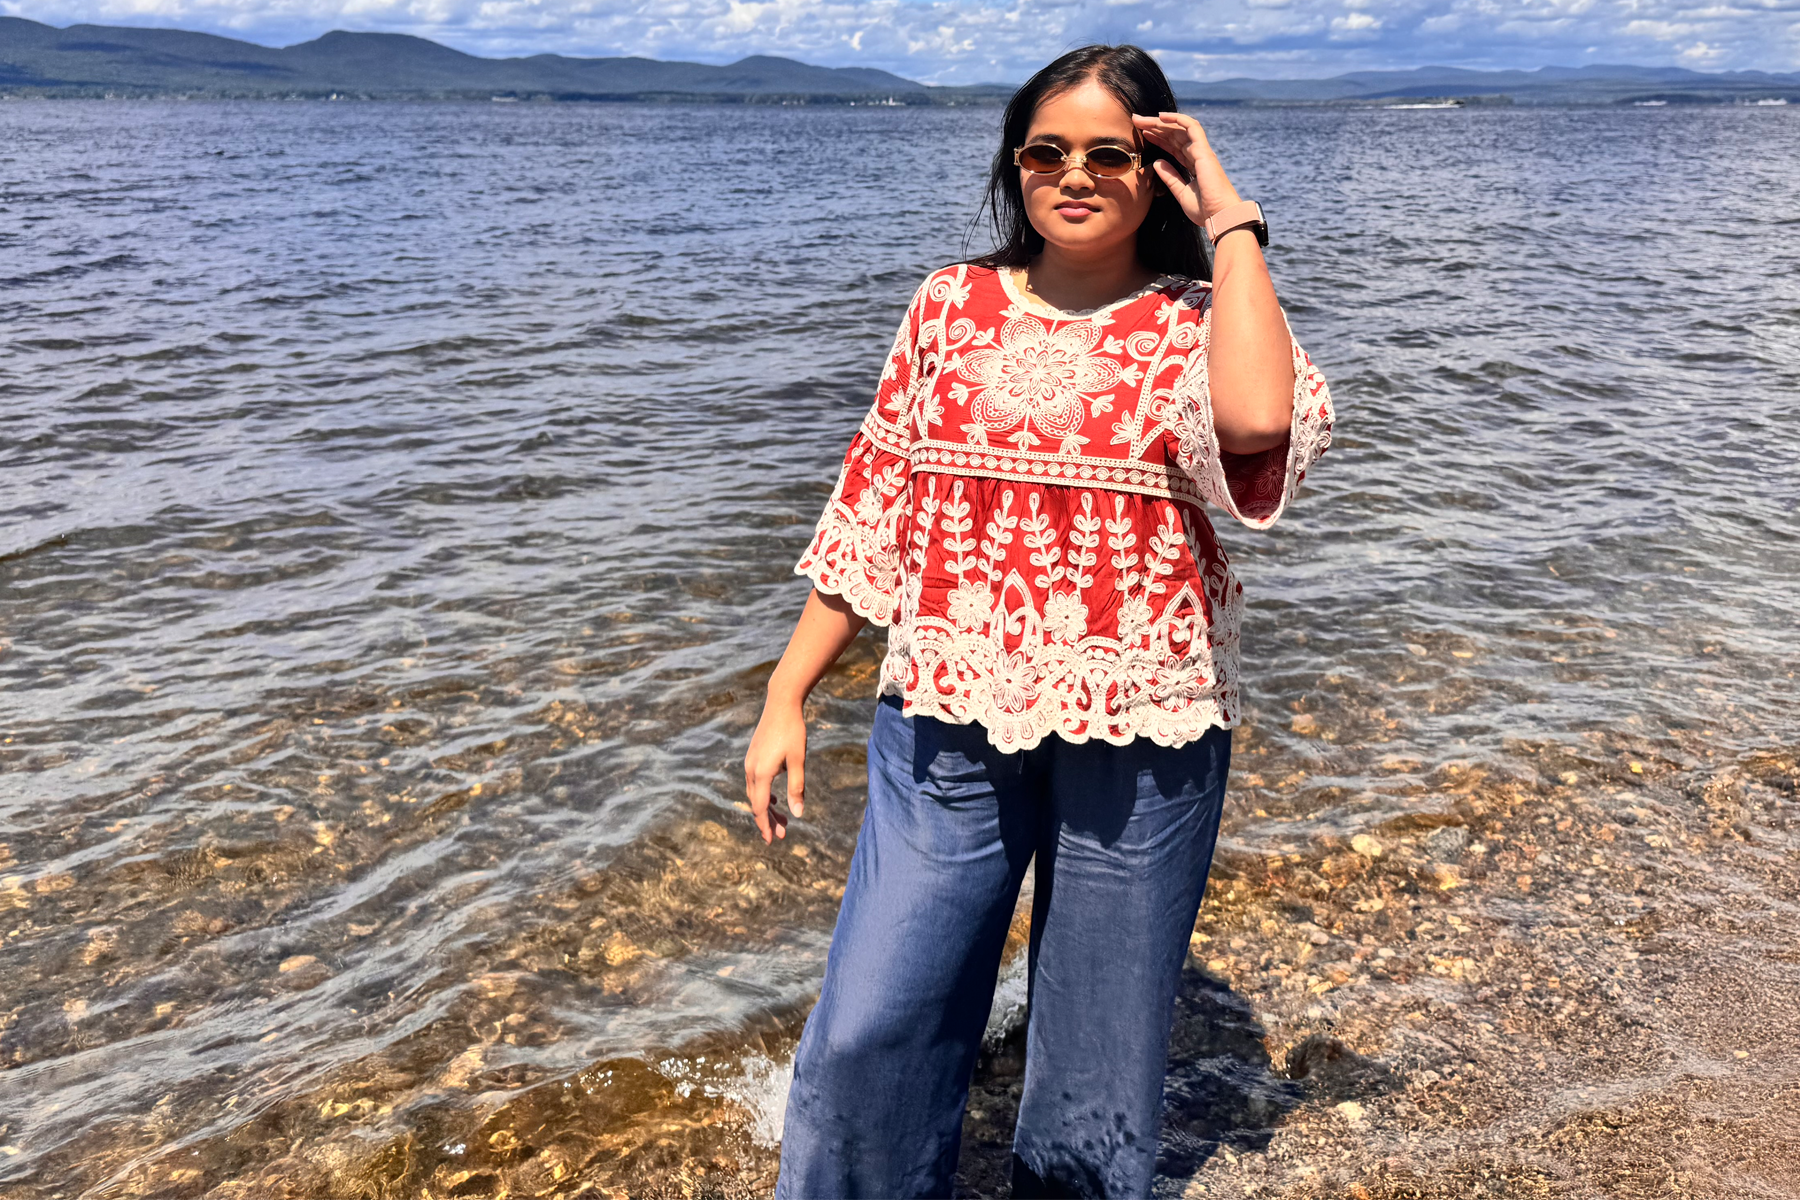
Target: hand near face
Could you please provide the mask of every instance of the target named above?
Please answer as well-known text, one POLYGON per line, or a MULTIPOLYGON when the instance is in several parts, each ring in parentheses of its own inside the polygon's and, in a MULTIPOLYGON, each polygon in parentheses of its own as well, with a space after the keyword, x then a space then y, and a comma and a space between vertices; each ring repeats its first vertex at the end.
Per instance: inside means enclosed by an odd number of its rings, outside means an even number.
POLYGON ((1198 226, 1224 208, 1239 201, 1239 197, 1212 148, 1200 123, 1193 117, 1178 113, 1162 113, 1154 117, 1132 115, 1133 123, 1145 141, 1166 152, 1174 162, 1161 158, 1153 165, 1158 177, 1181 205, 1188 219, 1198 226))

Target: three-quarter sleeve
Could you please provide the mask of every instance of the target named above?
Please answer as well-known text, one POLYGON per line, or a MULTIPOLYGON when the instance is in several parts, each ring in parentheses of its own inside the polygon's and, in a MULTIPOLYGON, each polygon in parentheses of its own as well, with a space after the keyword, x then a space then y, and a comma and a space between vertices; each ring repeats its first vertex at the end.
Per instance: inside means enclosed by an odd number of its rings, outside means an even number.
POLYGON ((1334 414, 1325 378, 1289 332, 1293 369, 1292 417, 1285 442, 1254 454, 1235 454, 1221 450, 1214 425, 1207 361, 1212 329, 1212 302, 1207 297, 1199 337, 1176 388, 1178 413, 1171 429, 1177 440, 1176 457, 1182 470, 1191 475, 1205 499, 1252 528, 1263 529, 1273 525, 1295 494, 1307 470, 1330 447, 1334 414))
POLYGON ((916 294, 895 337, 870 409, 846 453, 838 480, 795 571, 810 578, 818 592, 842 596, 859 615, 882 627, 892 624, 900 596, 903 575, 902 536, 910 511, 909 462, 914 391, 920 376, 920 340, 925 300, 924 287, 916 294))

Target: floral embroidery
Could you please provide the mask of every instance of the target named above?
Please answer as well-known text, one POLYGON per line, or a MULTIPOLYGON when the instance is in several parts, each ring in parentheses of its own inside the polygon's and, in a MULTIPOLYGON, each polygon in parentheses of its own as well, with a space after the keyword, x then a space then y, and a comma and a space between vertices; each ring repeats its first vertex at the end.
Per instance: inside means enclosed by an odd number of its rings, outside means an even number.
POLYGON ((982 724, 993 744, 1007 750, 1032 747, 1047 736, 1126 743, 1138 736, 1177 746, 1239 719, 1238 653, 1243 597, 1201 504, 1210 503, 1255 528, 1273 524, 1330 440, 1333 416, 1326 382, 1296 343, 1293 419, 1286 444, 1259 455, 1228 455, 1218 447, 1208 388, 1210 286, 1174 278, 1095 314, 1057 315, 1029 310, 996 273, 960 265, 932 274, 915 295, 884 370, 874 404, 846 456, 840 479, 797 570, 891 632, 880 687, 903 697, 907 712, 982 724))
POLYGON ((970 580, 962 580, 948 598, 948 616, 959 631, 972 631, 984 627, 991 618, 994 604, 991 594, 985 587, 970 580))
POLYGON ((1043 623, 1047 633, 1058 641, 1072 643, 1078 641, 1086 630, 1088 610, 1076 592, 1051 593, 1046 602, 1043 623))
MULTIPOLYGON (((1121 381, 1123 367, 1112 359, 1092 354, 1102 335, 1098 325, 1089 321, 1075 322, 1053 331, 1034 316, 1019 314, 1006 321, 1000 336, 1001 348, 973 350, 954 364, 959 373, 977 386, 970 412, 977 426, 965 428, 984 442, 986 434, 1018 429, 1005 439, 1022 448, 1040 443, 1031 431, 1033 424, 1046 435, 1060 440, 1062 453, 1077 453, 1086 439, 1078 435, 1084 419, 1083 399, 1121 381)), ((962 399, 953 386, 952 395, 962 399)))

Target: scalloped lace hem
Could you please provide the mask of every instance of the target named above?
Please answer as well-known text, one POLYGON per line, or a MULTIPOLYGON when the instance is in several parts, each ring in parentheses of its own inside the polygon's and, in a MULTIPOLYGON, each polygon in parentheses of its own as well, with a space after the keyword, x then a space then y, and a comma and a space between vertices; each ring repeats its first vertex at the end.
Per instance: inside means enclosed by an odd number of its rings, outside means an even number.
POLYGON ((827 563, 802 559, 794 568, 794 574, 810 579, 816 592, 843 598, 856 614, 874 625, 884 628, 891 627, 894 607, 892 593, 885 593, 865 574, 859 579, 846 578, 847 572, 833 571, 827 563))
POLYGON ((925 716, 957 725, 981 725, 990 744, 1007 753, 1032 750, 1053 735, 1075 745, 1095 741, 1126 747, 1142 736, 1159 746, 1176 748, 1201 739, 1213 728, 1235 729, 1241 718, 1227 715, 1215 699, 1197 703, 1178 714, 1152 708, 1139 718, 1087 713, 1064 707, 1035 710, 1022 714, 1002 713, 967 696, 916 695, 903 684, 887 677, 877 693, 901 698, 903 716, 925 716))

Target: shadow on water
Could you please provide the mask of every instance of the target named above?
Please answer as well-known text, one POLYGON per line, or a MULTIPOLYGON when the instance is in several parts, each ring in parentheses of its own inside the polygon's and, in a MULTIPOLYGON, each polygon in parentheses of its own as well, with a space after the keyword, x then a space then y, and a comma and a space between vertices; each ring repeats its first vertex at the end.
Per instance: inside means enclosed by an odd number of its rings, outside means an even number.
MULTIPOLYGON (((1250 1000, 1190 960, 1184 969, 1177 998, 1164 1089, 1164 1106, 1157 1169, 1164 1182, 1189 1179, 1222 1148, 1237 1154, 1263 1151, 1286 1116, 1307 1100, 1341 1103, 1391 1091, 1398 1081, 1389 1066, 1359 1054, 1329 1035, 1315 1034, 1292 1046, 1280 1065, 1271 1058, 1263 1025, 1257 1020, 1250 1000)), ((955 1193, 956 1197, 1010 1197, 1011 1145, 1024 1074, 1025 1033, 1022 1025, 979 1063, 971 1087, 955 1193)))
POLYGON ((1237 1150, 1261 1149, 1269 1141, 1274 1125, 1303 1099, 1303 1089, 1274 1065, 1265 1042, 1265 1031, 1254 1015, 1250 1002, 1219 979, 1188 964, 1177 999, 1169 1062, 1164 1085, 1164 1122, 1157 1166, 1159 1175, 1188 1176, 1225 1144, 1237 1150))

